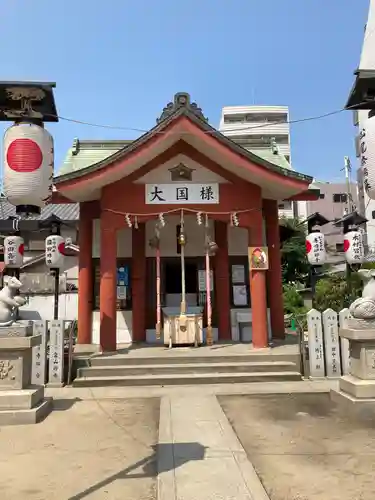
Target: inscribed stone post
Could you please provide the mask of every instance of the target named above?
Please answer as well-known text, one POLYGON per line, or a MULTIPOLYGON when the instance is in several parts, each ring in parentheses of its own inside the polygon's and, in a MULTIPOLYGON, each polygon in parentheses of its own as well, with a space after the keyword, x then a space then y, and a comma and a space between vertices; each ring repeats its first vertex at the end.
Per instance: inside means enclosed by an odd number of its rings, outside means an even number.
POLYGON ((32 385, 44 385, 46 382, 46 363, 47 351, 46 353, 47 345, 47 321, 40 320, 42 321, 34 321, 33 326, 33 335, 41 335, 42 339, 41 344, 33 347, 32 352, 32 366, 31 381, 32 385))
POLYGON ((326 373, 327 377, 332 378, 339 378, 341 375, 341 371, 340 348, 338 326, 338 314, 332 309, 328 309, 323 312, 322 317, 323 322, 324 338, 326 373))
POLYGON ((48 385, 50 386, 61 387, 64 383, 64 320, 52 320, 50 323, 50 338, 49 361, 49 370, 48 385))
MULTIPOLYGON (((340 337, 341 348, 342 370, 343 375, 346 375, 350 373, 350 351, 349 340, 346 338, 340 337)), ((340 329, 347 329, 348 327, 349 309, 344 307, 339 313, 339 321, 340 329)))
POLYGON ((309 356, 310 378, 323 378, 325 375, 324 358, 323 339, 322 322, 321 313, 315 309, 311 309, 307 314, 308 334, 309 356))

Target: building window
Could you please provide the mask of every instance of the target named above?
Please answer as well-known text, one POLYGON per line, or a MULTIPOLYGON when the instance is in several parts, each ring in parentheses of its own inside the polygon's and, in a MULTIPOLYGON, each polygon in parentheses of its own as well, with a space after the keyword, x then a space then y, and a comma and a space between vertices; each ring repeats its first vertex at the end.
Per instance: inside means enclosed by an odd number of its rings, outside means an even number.
POLYGON ((283 201, 283 203, 278 204, 278 208, 281 210, 292 210, 292 202, 290 201, 283 201))
POLYGON ((344 252, 344 244, 342 243, 336 243, 336 251, 339 252, 344 252))
POLYGON ((375 211, 372 211, 372 219, 375 219, 375 211))
POLYGON ((234 123, 241 123, 245 122, 245 116, 243 115, 225 115, 224 118, 224 123, 229 123, 227 124, 234 123))
POLYGON ((320 193, 319 195, 319 199, 324 199, 325 198, 325 194, 324 193, 320 193))
POLYGON ((336 203, 343 203, 347 202, 347 194, 343 193, 335 193, 337 194, 333 194, 333 202, 336 203))

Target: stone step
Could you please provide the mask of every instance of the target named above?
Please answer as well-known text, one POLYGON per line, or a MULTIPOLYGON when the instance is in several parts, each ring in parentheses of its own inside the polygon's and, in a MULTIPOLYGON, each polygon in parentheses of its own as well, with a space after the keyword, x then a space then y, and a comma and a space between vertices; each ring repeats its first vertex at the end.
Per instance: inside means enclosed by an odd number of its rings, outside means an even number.
POLYGON ((181 364, 195 364, 200 363, 204 364, 227 363, 269 362, 276 362, 281 361, 295 363, 299 368, 300 358, 299 354, 273 354, 219 355, 186 355, 182 353, 176 353, 166 350, 163 355, 147 356, 134 356, 125 354, 105 355, 95 355, 89 358, 89 365, 97 367, 97 366, 142 365, 155 365, 159 364, 163 365, 170 364, 174 365, 181 364))
POLYGON ((288 381, 300 381, 301 377, 300 373, 293 371, 285 372, 241 373, 215 373, 185 374, 141 375, 86 377, 76 378, 73 383, 73 387, 90 387, 113 386, 157 386, 180 385, 208 384, 261 382, 288 381))
POLYGON ((236 363, 232 362, 218 363, 206 363, 174 364, 168 363, 164 364, 134 365, 93 366, 89 367, 79 368, 77 372, 77 377, 113 377, 147 375, 157 375, 173 374, 177 376, 181 374, 205 374, 232 373, 239 373, 286 372, 297 371, 296 363, 281 361, 275 362, 244 362, 236 363))
POLYGON ((30 409, 34 407, 43 399, 44 395, 44 386, 34 387, 26 389, 18 390, 0 390, 0 411, 14 409, 14 410, 25 409, 30 409))
POLYGON ((18 409, 16 410, 12 409, 0 410, 0 426, 13 425, 22 425, 35 424, 40 422, 49 415, 52 409, 52 399, 47 398, 38 403, 36 407, 25 409, 18 409))

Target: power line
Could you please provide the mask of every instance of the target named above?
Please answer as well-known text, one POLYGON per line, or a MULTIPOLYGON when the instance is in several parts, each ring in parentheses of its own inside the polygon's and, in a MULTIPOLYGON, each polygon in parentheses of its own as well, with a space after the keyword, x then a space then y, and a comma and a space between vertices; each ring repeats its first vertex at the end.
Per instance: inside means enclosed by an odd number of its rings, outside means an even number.
MULTIPOLYGON (((237 132, 245 132, 249 130, 259 129, 264 128, 275 125, 286 124, 292 124, 318 120, 341 113, 355 107, 354 106, 349 108, 344 108, 337 110, 318 115, 303 118, 292 120, 288 120, 284 122, 269 122, 253 126, 248 126, 234 129, 237 132)), ((119 126, 89 122, 77 119, 62 116, 58 115, 47 115, 60 120, 83 125, 94 127, 110 129, 117 130, 132 131, 142 133, 146 133, 150 130, 130 127, 119 126)), ((210 134, 214 134, 218 131, 216 129, 214 130, 205 131, 204 133, 210 134)), ((154 133, 160 134, 164 134, 167 132, 162 131, 154 133)))

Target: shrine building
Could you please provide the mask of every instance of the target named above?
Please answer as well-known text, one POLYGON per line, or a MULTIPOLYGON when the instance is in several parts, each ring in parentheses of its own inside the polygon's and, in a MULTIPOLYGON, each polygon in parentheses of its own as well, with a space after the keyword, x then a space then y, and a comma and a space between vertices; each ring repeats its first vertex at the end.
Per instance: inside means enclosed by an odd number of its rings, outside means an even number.
POLYGON ((200 108, 184 93, 179 93, 164 109, 155 127, 134 141, 75 141, 55 181, 54 203, 80 203, 79 237, 78 344, 100 344, 102 351, 115 351, 118 345, 133 342, 157 342, 156 327, 161 312, 161 323, 167 310, 179 309, 183 292, 187 309, 202 308, 204 332, 207 325, 207 286, 211 288, 209 313, 214 341, 250 341, 258 348, 267 346, 270 338, 284 338, 284 322, 278 206, 283 200, 316 200, 319 194, 312 186, 312 177, 293 171, 279 153, 263 157, 241 147, 209 125, 200 108), (249 265, 249 248, 268 251, 267 266, 262 269, 249 265), (181 233, 183 233, 183 264, 181 258, 181 233), (215 250, 208 255, 207 244, 215 250))

